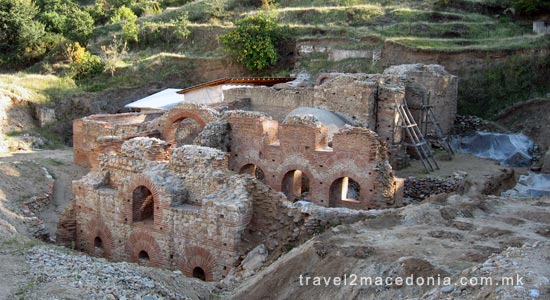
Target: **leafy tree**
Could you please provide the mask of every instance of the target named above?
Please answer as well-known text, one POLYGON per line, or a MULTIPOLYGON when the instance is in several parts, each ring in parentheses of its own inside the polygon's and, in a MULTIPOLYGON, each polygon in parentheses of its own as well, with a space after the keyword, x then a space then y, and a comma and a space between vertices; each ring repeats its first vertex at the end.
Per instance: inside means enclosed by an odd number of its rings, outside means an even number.
POLYGON ((75 41, 84 42, 88 40, 89 36, 92 34, 94 27, 94 20, 88 12, 78 9, 73 11, 70 18, 69 17, 66 23, 66 27, 65 36, 75 41))
POLYGON ((8 53, 16 53, 20 59, 31 58, 42 54, 46 51, 40 41, 45 34, 45 28, 43 24, 34 19, 38 13, 38 8, 31 0, 0 0, 0 52, 5 54, 8 53))
POLYGON ((225 51, 238 62, 242 64, 249 70, 254 71, 261 70, 276 64, 279 56, 277 50, 277 48, 284 39, 283 29, 278 23, 278 19, 276 15, 269 11, 265 11, 254 15, 246 17, 236 22, 235 28, 219 38, 225 51))
POLYGON ((546 11, 550 10, 550 3, 546 0, 515 0, 513 4, 513 6, 519 14, 531 15, 539 13, 542 13, 545 9, 546 11))
POLYGON ((137 23, 137 17, 131 9, 125 6, 122 6, 116 10, 115 14, 111 18, 111 23, 120 23, 123 31, 123 38, 127 41, 138 41, 139 29, 137 23))
POLYGON ((87 12, 91 15, 94 20, 95 24, 105 24, 109 20, 108 16, 109 6, 107 0, 96 0, 94 5, 91 5, 86 8, 87 12))
POLYGON ((62 34, 70 39, 83 43, 87 41, 93 30, 94 20, 90 14, 86 11, 81 9, 79 5, 71 0, 42 0, 38 2, 43 14, 40 15, 40 20, 46 25, 46 29, 50 32, 58 33, 62 34))

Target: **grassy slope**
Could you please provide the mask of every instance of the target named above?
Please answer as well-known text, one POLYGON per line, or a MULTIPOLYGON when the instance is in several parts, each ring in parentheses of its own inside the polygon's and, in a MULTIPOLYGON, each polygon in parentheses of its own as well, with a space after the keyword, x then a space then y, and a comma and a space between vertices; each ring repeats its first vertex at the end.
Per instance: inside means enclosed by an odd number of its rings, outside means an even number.
MULTIPOLYGON (((538 49, 550 47, 550 38, 532 35, 529 23, 511 19, 507 17, 495 18, 494 14, 486 13, 504 7, 495 4, 493 0, 456 0, 446 7, 434 6, 431 1, 382 0, 376 1, 344 0, 278 0, 277 9, 281 23, 288 26, 292 36, 296 40, 314 38, 354 38, 357 42, 340 43, 339 47, 352 50, 372 47, 372 43, 366 44, 360 41, 373 37, 382 42, 389 41, 412 48, 444 52, 474 50, 538 49)), ((140 17, 138 21, 141 26, 139 43, 130 44, 130 50, 114 77, 105 74, 78 82, 53 76, 38 76, 21 74, 0 76, 0 82, 11 86, 20 85, 31 91, 33 101, 55 106, 55 102, 75 95, 95 101, 120 90, 123 98, 124 89, 148 89, 152 86, 162 87, 187 86, 206 79, 196 74, 210 60, 219 62, 223 55, 216 37, 231 29, 236 20, 254 12, 255 8, 243 6, 243 1, 231 0, 198 0, 176 8, 169 8, 157 15, 140 17), (187 40, 180 40, 174 34, 174 26, 170 21, 176 19, 183 11, 189 14, 191 34, 187 40)), ((479 77, 485 74, 483 82, 490 89, 485 89, 481 86, 460 92, 461 103, 468 105, 461 111, 485 116, 484 111, 493 111, 500 106, 499 101, 506 102, 498 88, 502 81, 499 74, 511 69, 509 65, 497 66, 466 82, 474 83, 481 82, 479 77), (482 97, 472 102, 472 91, 482 89, 483 93, 475 92, 482 97), (490 110, 484 105, 474 105, 483 102, 490 106, 490 110)), ((338 62, 329 62, 323 54, 301 60, 300 68, 313 73, 328 70, 351 72, 378 72, 382 70, 363 59, 349 59, 338 62)), ((515 100, 550 91, 550 87, 540 77, 524 76, 525 72, 521 70, 518 82, 508 94, 515 100), (544 83, 534 87, 527 80, 544 83)), ((101 53, 101 46, 109 44, 111 34, 120 32, 119 25, 104 25, 97 27, 87 49, 97 54, 101 53)), ((523 66, 525 70, 544 70, 546 64, 528 61, 519 63, 513 62, 511 66, 523 66)), ((295 66, 283 64, 274 69, 268 70, 264 74, 287 75, 295 66)), ((31 72, 52 72, 53 63, 44 63, 33 67, 31 72)))

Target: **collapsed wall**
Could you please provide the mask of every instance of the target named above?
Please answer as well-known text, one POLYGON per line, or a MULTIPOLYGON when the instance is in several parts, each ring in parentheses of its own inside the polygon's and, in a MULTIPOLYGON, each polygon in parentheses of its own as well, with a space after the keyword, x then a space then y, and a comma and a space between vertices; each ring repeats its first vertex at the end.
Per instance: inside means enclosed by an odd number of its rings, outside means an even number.
POLYGON ((157 131, 144 129, 144 125, 151 120, 159 117, 163 112, 151 112, 147 113, 99 114, 77 119, 73 121, 73 148, 74 162, 78 165, 95 169, 99 163, 99 157, 101 154, 117 152, 123 142, 134 137, 143 136, 159 136, 157 131))
MULTIPOLYGON (((457 112, 457 101, 458 77, 450 74, 440 65, 409 64, 411 65, 400 65, 387 68, 383 73, 384 76, 395 77, 394 80, 399 81, 404 84, 406 89, 405 94, 406 101, 413 115, 418 122, 423 122, 420 118, 420 112, 423 105, 430 105, 433 109, 434 113, 440 124, 443 134, 448 134, 454 123, 457 112)), ((433 131, 433 124, 428 124, 428 131, 433 131)))

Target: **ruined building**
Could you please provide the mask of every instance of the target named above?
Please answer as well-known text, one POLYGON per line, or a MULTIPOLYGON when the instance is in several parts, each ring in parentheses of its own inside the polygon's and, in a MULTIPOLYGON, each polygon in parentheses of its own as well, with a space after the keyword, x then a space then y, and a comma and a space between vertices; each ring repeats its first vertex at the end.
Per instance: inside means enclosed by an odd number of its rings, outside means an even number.
POLYGON ((397 167, 408 161, 406 140, 396 106, 407 102, 415 115, 428 98, 445 131, 449 130, 455 117, 457 79, 438 66, 412 65, 393 67, 380 74, 323 74, 313 86, 304 82, 275 79, 267 86, 269 79, 254 79, 254 84, 244 79, 207 84, 182 91, 183 96, 192 91, 195 99, 201 97, 201 88, 208 89, 202 104, 188 103, 188 98, 170 108, 111 115, 95 115, 74 121, 74 157, 77 164, 91 168, 91 173, 72 184, 75 197, 71 212, 67 213, 59 235, 65 241, 75 239, 78 249, 117 260, 136 261, 172 269, 180 269, 184 274, 207 280, 221 280, 250 249, 263 242, 272 251, 311 233, 320 218, 356 215, 354 211, 329 208, 338 207, 364 210, 401 206, 403 180, 394 176, 391 164, 397 167), (291 203, 302 199, 317 205, 305 212, 291 203), (233 83, 232 88, 222 88, 219 84, 233 83))

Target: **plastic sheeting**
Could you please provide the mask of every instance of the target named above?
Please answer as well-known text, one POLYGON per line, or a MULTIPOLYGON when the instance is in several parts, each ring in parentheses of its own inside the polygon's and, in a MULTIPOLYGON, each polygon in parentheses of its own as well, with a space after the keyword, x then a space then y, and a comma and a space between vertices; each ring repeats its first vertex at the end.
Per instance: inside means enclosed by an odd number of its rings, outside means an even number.
POLYGON ((528 175, 521 175, 515 187, 512 189, 502 193, 503 196, 512 197, 537 197, 550 196, 550 174, 539 174, 530 172, 528 175))
POLYGON ((532 158, 530 153, 534 146, 534 143, 528 137, 523 134, 507 134, 478 131, 470 135, 462 137, 455 137, 451 140, 453 148, 458 152, 467 153, 482 158, 490 159, 498 161, 503 165, 516 167, 529 166, 532 158))

